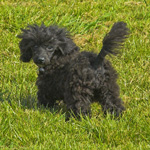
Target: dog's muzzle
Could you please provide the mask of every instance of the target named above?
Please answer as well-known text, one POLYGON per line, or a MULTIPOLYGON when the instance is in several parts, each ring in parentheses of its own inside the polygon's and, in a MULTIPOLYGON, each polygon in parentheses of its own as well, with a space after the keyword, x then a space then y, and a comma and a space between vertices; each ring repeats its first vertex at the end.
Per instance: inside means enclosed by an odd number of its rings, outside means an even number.
POLYGON ((45 58, 43 57, 39 57, 37 61, 38 64, 44 64, 45 62, 45 58))

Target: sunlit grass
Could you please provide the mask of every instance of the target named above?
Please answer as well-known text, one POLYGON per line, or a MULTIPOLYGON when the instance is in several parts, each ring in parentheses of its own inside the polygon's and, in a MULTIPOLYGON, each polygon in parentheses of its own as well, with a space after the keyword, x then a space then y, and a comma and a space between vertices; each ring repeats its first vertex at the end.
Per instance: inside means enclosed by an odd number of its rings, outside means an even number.
POLYGON ((100 150, 106 149, 115 150, 126 149, 141 150, 150 149, 150 96, 149 92, 150 74, 150 12, 150 4, 148 0, 138 1, 139 0, 131 1, 124 0, 116 1, 107 0, 103 1, 95 0, 96 1, 88 0, 84 1, 78 0, 53 0, 49 1, 31 0, 22 1, 18 0, 2 0, 0 3, 0 148, 5 150, 10 149, 48 149, 57 150, 70 149, 77 150, 81 149, 100 150), (102 40, 104 36, 110 29, 113 23, 119 21, 123 21, 127 23, 131 33, 125 44, 124 48, 121 50, 121 54, 116 57, 110 58, 108 57, 119 74, 118 82, 121 89, 121 97, 125 103, 127 109, 120 120, 112 119, 110 116, 104 117, 100 107, 97 103, 92 105, 92 119, 87 118, 81 121, 75 120, 73 117, 69 122, 65 122, 65 115, 62 107, 56 111, 41 107, 39 109, 36 104, 37 100, 36 94, 37 90, 35 85, 37 74, 37 69, 33 62, 26 64, 19 61, 20 54, 18 45, 19 41, 17 35, 21 32, 19 28, 25 28, 28 24, 32 24, 36 23, 40 25, 43 21, 47 25, 56 24, 62 27, 66 27, 71 33, 72 37, 81 50, 92 51, 96 53, 100 51, 102 44, 102 40))

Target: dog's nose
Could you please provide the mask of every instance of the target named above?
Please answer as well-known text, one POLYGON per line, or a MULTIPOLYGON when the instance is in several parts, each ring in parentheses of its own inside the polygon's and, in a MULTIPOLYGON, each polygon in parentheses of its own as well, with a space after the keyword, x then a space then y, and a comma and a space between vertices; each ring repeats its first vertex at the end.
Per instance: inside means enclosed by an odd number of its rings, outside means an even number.
POLYGON ((39 64, 43 64, 45 60, 44 57, 40 57, 39 59, 38 57, 38 62, 39 64))

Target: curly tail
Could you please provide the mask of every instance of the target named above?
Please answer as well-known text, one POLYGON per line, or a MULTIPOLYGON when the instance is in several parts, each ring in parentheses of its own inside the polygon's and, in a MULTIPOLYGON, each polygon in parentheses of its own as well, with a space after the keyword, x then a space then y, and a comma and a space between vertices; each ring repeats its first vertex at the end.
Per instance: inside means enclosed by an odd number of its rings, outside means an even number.
POLYGON ((102 65, 103 62, 106 55, 112 54, 115 55, 119 53, 119 49, 123 46, 124 41, 125 41, 129 34, 129 29, 127 27, 126 23, 122 22, 115 22, 113 26, 108 34, 107 33, 103 40, 103 46, 101 50, 96 59, 95 65, 96 63, 98 66, 102 65))

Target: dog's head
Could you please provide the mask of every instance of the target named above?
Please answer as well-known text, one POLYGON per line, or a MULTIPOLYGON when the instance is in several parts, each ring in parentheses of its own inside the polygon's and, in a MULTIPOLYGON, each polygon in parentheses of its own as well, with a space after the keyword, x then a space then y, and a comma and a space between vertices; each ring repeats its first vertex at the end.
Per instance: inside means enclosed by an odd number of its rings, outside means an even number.
POLYGON ((29 62, 31 59, 32 58, 35 64, 40 67, 43 66, 49 65, 51 60, 54 56, 58 56, 60 57, 67 54, 71 53, 73 51, 78 51, 79 49, 69 36, 69 32, 62 28, 58 28, 57 26, 52 26, 46 27, 43 23, 41 26, 35 25, 31 26, 27 26, 27 29, 22 29, 21 28, 22 32, 18 37, 21 38, 20 44, 19 45, 21 53, 20 59, 24 62, 29 62))

